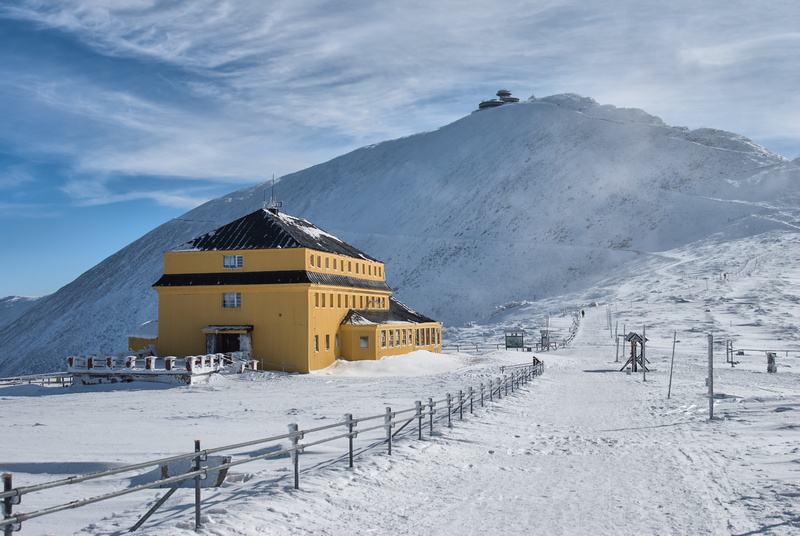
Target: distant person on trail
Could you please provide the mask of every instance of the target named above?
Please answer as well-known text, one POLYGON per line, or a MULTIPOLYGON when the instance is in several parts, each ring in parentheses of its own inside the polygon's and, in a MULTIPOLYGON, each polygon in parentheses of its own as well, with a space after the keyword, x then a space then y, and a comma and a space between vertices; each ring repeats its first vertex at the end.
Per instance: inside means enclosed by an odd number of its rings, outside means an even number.
POLYGON ((581 310, 581 317, 583 318, 585 315, 584 310, 581 310))

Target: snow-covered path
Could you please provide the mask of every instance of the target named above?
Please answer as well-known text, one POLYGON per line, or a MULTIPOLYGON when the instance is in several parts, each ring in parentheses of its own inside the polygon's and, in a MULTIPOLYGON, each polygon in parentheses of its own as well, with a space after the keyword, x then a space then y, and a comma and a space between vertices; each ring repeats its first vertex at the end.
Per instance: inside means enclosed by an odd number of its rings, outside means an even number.
POLYGON ((758 493, 743 477, 749 463, 737 443, 725 444, 732 421, 707 421, 707 414, 677 397, 666 401, 666 373, 655 371, 645 383, 640 376, 621 374, 613 361, 614 347, 606 329, 605 309, 588 309, 571 350, 545 355, 547 373, 530 385, 524 395, 506 398, 490 409, 424 441, 408 440, 398 443, 393 457, 374 452, 358 460, 354 470, 334 466, 305 477, 301 492, 268 491, 247 497, 246 504, 228 506, 206 526, 212 534, 256 534, 262 529, 271 534, 608 534, 789 534, 798 527, 797 506, 784 499, 782 522, 764 523, 765 511, 745 504, 758 493))
MULTIPOLYGON (((602 534, 795 534, 800 532, 800 472, 797 376, 787 362, 778 375, 717 365, 715 419, 709 422, 704 381, 706 355, 702 334, 684 336, 678 347, 671 400, 666 398, 672 334, 648 330, 648 355, 653 370, 646 378, 619 372, 614 343, 607 332, 605 307, 590 307, 581 323, 570 348, 542 354, 546 372, 518 393, 477 411, 449 429, 442 425, 420 442, 412 432, 396 442, 392 457, 381 446, 358 455, 353 470, 342 459, 341 445, 312 449, 301 457, 301 490, 291 490, 291 471, 285 459, 265 466, 244 466, 219 489, 203 491, 203 535, 299 534, 347 535, 356 534, 602 534)), ((378 363, 343 364, 355 377, 331 374, 221 377, 207 386, 172 388, 140 386, 103 388, 91 387, 55 391, 29 386, 0 390, 7 417, 0 423, 0 469, 14 471, 20 485, 53 478, 88 462, 99 468, 182 452, 193 438, 204 438, 204 446, 217 446, 284 431, 288 421, 306 428, 339 419, 346 410, 361 415, 377 414, 387 405, 404 409, 424 393, 436 396, 498 376, 502 364, 526 362, 531 354, 499 351, 481 356, 418 356, 378 363), (418 369, 417 376, 401 374, 410 367, 418 369)), ((22 534, 123 534, 164 491, 149 492, 24 523, 22 534)), ((191 492, 175 494, 138 533, 163 536, 194 534, 191 492)), ((88 496, 111 490, 98 487, 69 491, 88 496)), ((26 498, 19 511, 34 509, 36 501, 26 498)))

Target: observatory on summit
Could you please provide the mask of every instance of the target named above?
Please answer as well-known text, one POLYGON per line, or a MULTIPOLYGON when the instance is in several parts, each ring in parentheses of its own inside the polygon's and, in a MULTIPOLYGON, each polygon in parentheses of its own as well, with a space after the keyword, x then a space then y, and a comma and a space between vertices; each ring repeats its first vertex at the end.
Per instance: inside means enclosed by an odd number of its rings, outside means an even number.
POLYGON ((514 103, 519 102, 519 98, 512 97, 510 91, 506 89, 500 89, 496 94, 498 98, 485 101, 482 101, 479 105, 479 110, 501 106, 507 103, 514 103))

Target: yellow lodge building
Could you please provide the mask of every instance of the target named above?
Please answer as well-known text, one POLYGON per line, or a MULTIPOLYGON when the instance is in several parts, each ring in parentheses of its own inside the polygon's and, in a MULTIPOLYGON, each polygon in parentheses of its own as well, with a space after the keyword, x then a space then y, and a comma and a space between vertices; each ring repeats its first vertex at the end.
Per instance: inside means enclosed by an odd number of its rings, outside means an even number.
POLYGON ((158 325, 157 348, 159 356, 181 356, 246 351, 266 369, 307 372, 328 367, 338 358, 350 360, 374 360, 420 349, 441 352, 441 324, 412 310, 392 297, 392 291, 385 281, 384 267, 382 263, 304 220, 280 213, 277 209, 260 209, 165 253, 163 276, 152 286, 158 293, 158 325))

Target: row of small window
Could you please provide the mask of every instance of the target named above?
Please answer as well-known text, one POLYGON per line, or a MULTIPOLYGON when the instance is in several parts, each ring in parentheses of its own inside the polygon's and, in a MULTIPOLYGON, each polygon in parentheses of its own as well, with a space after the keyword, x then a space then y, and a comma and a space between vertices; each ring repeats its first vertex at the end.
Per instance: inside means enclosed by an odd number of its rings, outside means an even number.
MULTIPOLYGON (((414 346, 425 346, 441 344, 441 333, 439 329, 435 328, 419 328, 413 329, 381 330, 381 348, 387 348, 387 333, 388 335, 388 347, 398 347, 412 345, 412 336, 414 346)), ((369 348, 369 336, 360 336, 359 343, 359 348, 369 348)), ((314 335, 314 352, 320 352, 320 335, 314 335)), ((324 335, 324 351, 330 351, 330 335, 324 335)), ((335 348, 339 350, 339 335, 336 334, 334 340, 335 348)))
POLYGON ((239 269, 243 268, 243 255, 224 255, 223 260, 223 269, 239 269))
MULTIPOLYGON (((320 349, 320 339, 319 335, 314 335, 314 351, 319 353, 320 349)), ((329 352, 331 348, 330 345, 330 335, 324 335, 324 342, 325 345, 324 350, 329 352)), ((339 336, 340 335, 336 334, 334 340, 335 348, 339 350, 339 336)))
POLYGON ((363 296, 350 295, 346 294, 320 293, 314 293, 314 306, 317 308, 323 307, 335 308, 356 309, 387 309, 387 300, 385 297, 363 296), (336 296, 336 304, 334 307, 334 296, 336 296))
POLYGON ((426 346, 440 344, 440 331, 436 328, 419 328, 415 329, 407 329, 381 330, 381 348, 387 348, 388 341, 388 348, 404 346, 412 344, 412 334, 414 338, 413 343, 416 346, 426 346))
POLYGON ((322 269, 324 259, 324 268, 329 270, 353 273, 353 264, 355 264, 355 273, 360 275, 382 277, 382 266, 372 266, 372 264, 342 260, 331 257, 323 257, 319 255, 309 254, 309 267, 322 269))

